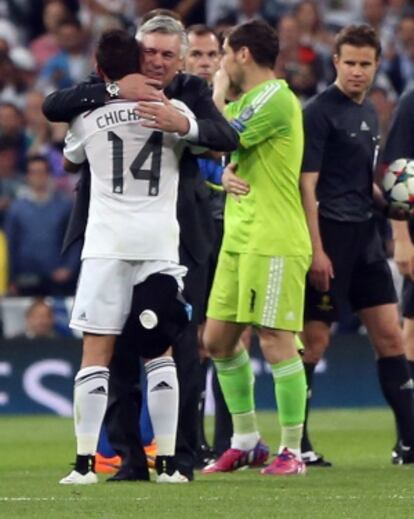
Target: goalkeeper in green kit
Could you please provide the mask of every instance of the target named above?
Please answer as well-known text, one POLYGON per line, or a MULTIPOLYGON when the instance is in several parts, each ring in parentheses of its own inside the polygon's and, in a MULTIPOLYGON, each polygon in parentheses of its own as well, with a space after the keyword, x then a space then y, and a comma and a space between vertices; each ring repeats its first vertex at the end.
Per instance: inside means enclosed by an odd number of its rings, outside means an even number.
POLYGON ((242 466, 262 466, 269 456, 269 448, 261 442, 256 421, 253 388, 254 379, 249 357, 239 339, 246 325, 253 325, 257 332, 265 359, 271 365, 281 428, 281 444, 275 460, 262 470, 262 474, 277 475, 304 474, 305 466, 300 457, 300 445, 305 411, 306 389, 304 368, 295 345, 295 334, 302 330, 305 280, 311 257, 311 244, 299 191, 299 179, 303 150, 302 114, 299 102, 284 81, 275 79, 273 72, 279 46, 277 33, 263 21, 253 21, 237 26, 224 41, 222 67, 215 82, 214 98, 240 136, 240 144, 223 176, 223 185, 228 193, 225 210, 224 235, 207 314, 208 318, 204 334, 204 341, 214 361, 222 390, 233 420, 234 433, 231 446, 218 460, 204 469, 204 473, 234 471, 242 466), (230 85, 240 89, 243 95, 236 101, 224 107, 226 92, 230 85))

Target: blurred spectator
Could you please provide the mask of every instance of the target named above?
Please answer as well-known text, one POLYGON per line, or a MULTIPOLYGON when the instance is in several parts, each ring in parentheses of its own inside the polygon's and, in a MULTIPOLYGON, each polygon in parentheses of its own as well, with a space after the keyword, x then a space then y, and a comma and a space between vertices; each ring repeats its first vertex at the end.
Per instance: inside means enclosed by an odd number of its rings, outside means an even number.
POLYGON ((372 26, 376 31, 379 37, 381 44, 383 53, 387 54, 394 38, 393 29, 388 23, 387 16, 388 0, 362 0, 362 13, 357 15, 354 23, 366 23, 372 26))
POLYGON ((17 169, 24 172, 26 159, 27 147, 25 136, 24 118, 21 110, 14 103, 4 102, 0 104, 0 135, 13 139, 18 153, 17 160, 17 169))
POLYGON ((40 92, 34 90, 27 95, 24 113, 26 123, 25 130, 29 156, 40 155, 46 157, 51 168, 53 175, 56 179, 67 178, 67 176, 64 172, 63 167, 63 158, 61 150, 52 142, 52 128, 51 124, 45 117, 42 111, 42 106, 44 99, 44 95, 40 92))
POLYGON ((21 110, 25 103, 25 98, 27 94, 34 86, 37 79, 37 69, 35 61, 30 51, 23 47, 15 47, 10 51, 9 56, 14 67, 13 82, 15 93, 15 103, 21 110))
POLYGON ((53 57, 46 62, 40 73, 38 86, 45 94, 55 90, 72 86, 85 79, 92 68, 92 62, 91 57, 87 51, 87 36, 79 21, 75 19, 69 19, 60 23, 56 31, 56 36, 60 51, 53 57))
POLYGON ((216 26, 217 22, 222 19, 226 17, 230 12, 236 10, 238 4, 238 0, 209 0, 206 3, 206 24, 211 27, 216 26))
POLYGON ((334 36, 332 32, 328 31, 324 24, 320 8, 317 2, 313 0, 302 0, 294 7, 293 14, 297 21, 299 29, 301 43, 312 48, 317 52, 327 58, 331 56, 334 42, 334 36))
POLYGON ((10 281, 9 292, 14 295, 49 295, 60 296, 73 294, 79 265, 79 249, 73 248, 65 255, 60 254, 61 247, 71 208, 71 203, 68 198, 55 190, 50 174, 49 164, 45 158, 40 156, 36 156, 28 159, 26 179, 26 188, 20 197, 13 202, 6 216, 5 227, 9 248, 10 281))
POLYGON ((384 60, 382 68, 387 74, 396 92, 400 94, 407 88, 411 87, 414 76, 414 11, 411 10, 405 13, 402 17, 398 25, 397 34, 393 55, 384 60))
POLYGON ((18 169, 18 143, 11 137, 0 135, 0 226, 2 229, 4 222, 5 214, 11 203, 16 197, 22 185, 22 171, 18 169))
POLYGON ((94 46, 103 32, 113 29, 123 29, 131 15, 130 3, 129 0, 87 0, 82 2, 79 17, 84 28, 90 33, 92 40, 90 45, 94 46))
POLYGON ((185 26, 196 24, 205 23, 205 6, 206 0, 158 0, 158 7, 173 10, 178 13, 182 20, 185 26))
POLYGON ((30 339, 45 338, 52 338, 57 337, 54 328, 54 314, 53 309, 44 299, 40 298, 34 300, 27 310, 25 316, 25 332, 23 337, 30 339))
POLYGON ((234 25, 243 23, 255 19, 264 19, 273 25, 276 22, 275 11, 267 7, 271 6, 272 2, 266 2, 266 0, 238 0, 236 7, 230 10, 225 16, 226 19, 234 25))
POLYGON ((404 10, 406 10, 409 3, 412 5, 412 3, 407 0, 388 0, 388 5, 386 17, 386 22, 385 22, 390 29, 394 33, 398 25, 399 21, 403 14, 404 10))
POLYGON ((59 24, 70 17, 70 12, 63 0, 52 0, 44 4, 44 6, 42 15, 45 32, 30 42, 30 49, 39 69, 44 66, 47 61, 57 54, 60 50, 57 40, 56 34, 59 24))
POLYGON ((14 81, 15 77, 15 67, 9 55, 8 47, 3 47, 4 40, 0 39, 0 44, 1 48, 0 55, 0 103, 10 103, 16 105, 21 104, 21 99, 19 94, 16 90, 14 81))
POLYGON ((136 25, 139 26, 142 24, 142 20, 145 15, 158 8, 160 8, 159 1, 157 0, 135 0, 136 8, 136 25))
POLYGON ((22 44, 23 42, 19 37, 17 28, 9 19, 5 18, 0 18, 0 38, 6 41, 10 49, 14 47, 22 44))
POLYGON ((278 30, 280 42, 280 50, 275 69, 277 77, 286 79, 290 86, 297 96, 303 101, 316 94, 316 92, 325 85, 322 60, 319 54, 311 47, 302 44, 300 40, 300 33, 298 21, 293 15, 285 15, 280 20, 278 26, 278 30))

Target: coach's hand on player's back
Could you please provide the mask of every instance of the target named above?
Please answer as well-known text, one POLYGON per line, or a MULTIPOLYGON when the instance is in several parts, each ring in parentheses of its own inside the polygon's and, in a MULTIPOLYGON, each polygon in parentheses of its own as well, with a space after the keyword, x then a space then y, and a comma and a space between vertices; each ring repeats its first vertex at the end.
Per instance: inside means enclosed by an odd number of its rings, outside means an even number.
POLYGON ((322 292, 327 292, 330 287, 330 280, 334 278, 333 267, 331 261, 324 251, 322 249, 318 250, 314 250, 313 254, 312 263, 309 272, 309 276, 310 282, 315 289, 322 292))
POLYGON ((236 172, 237 168, 237 164, 233 163, 229 163, 224 170, 222 177, 222 184, 224 189, 227 193, 231 195, 238 201, 240 200, 239 196, 246 196, 250 191, 250 185, 244 180, 237 176, 236 172))
POLYGON ((149 78, 141 74, 134 73, 136 74, 129 74, 117 81, 120 88, 120 97, 124 99, 133 100, 137 100, 154 101, 161 100, 162 96, 161 87, 161 83, 157 80, 149 78))

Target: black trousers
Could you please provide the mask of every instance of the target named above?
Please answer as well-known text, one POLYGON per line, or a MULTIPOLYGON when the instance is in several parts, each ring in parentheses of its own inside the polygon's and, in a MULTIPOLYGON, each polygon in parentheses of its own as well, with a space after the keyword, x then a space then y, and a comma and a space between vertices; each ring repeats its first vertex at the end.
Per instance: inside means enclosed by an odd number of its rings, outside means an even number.
MULTIPOLYGON (((140 359, 133 331, 127 328, 117 339, 115 353, 110 365, 109 401, 104 421, 109 441, 114 449, 123 459, 123 463, 137 467, 147 466, 138 425, 142 397, 139 384, 140 370, 140 359)), ((181 473, 192 479, 194 466, 196 461, 198 389, 200 370, 197 331, 200 303, 204 298, 205 276, 206 266, 198 266, 190 268, 185 280, 184 294, 187 300, 193 304, 196 312, 193 320, 173 345, 173 354, 177 368, 180 402, 176 449, 177 466, 181 473)))

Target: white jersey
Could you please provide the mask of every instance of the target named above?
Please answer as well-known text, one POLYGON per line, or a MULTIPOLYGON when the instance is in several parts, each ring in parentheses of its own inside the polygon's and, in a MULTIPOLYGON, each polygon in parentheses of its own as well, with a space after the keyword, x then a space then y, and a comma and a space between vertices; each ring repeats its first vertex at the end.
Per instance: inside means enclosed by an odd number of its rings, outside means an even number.
MULTIPOLYGON (((178 262, 179 227, 176 215, 178 180, 178 161, 186 142, 177 135, 144 128, 137 113, 137 101, 118 100, 109 102, 104 106, 76 117, 70 126, 65 143, 64 155, 69 161, 79 164, 88 159, 91 171, 91 188, 89 212, 82 258, 110 258, 130 260, 164 260, 178 262)), ((174 105, 190 117, 194 117, 184 103, 174 100, 174 105)))

